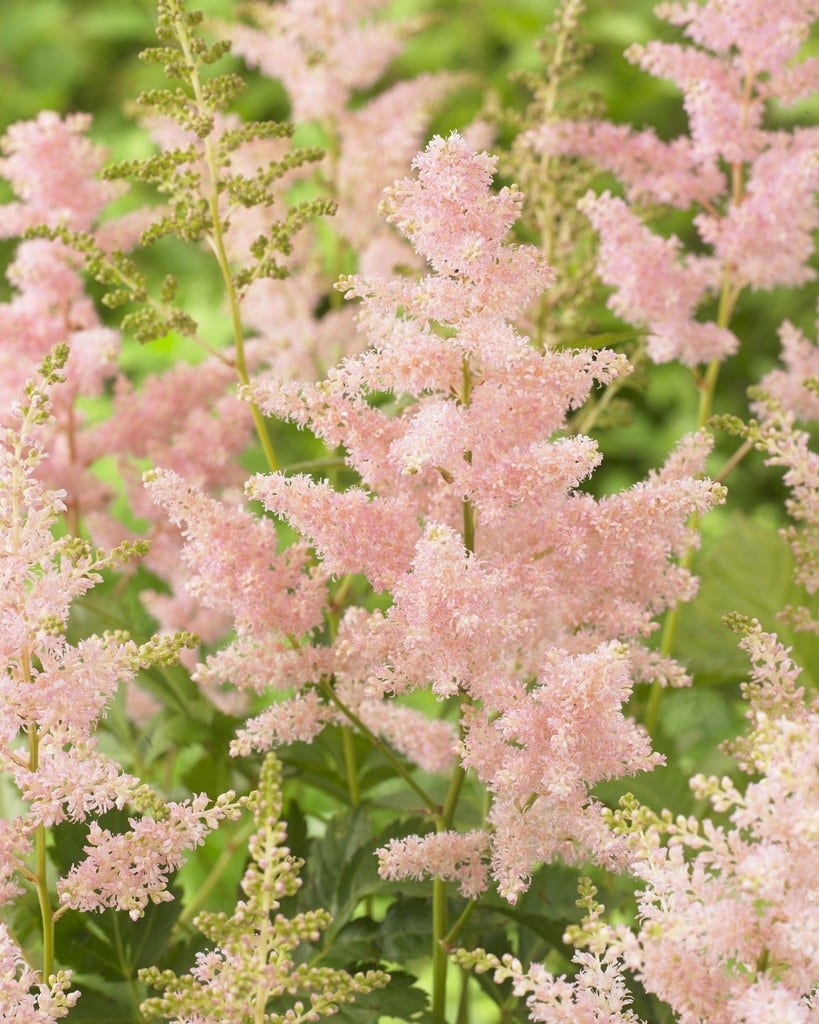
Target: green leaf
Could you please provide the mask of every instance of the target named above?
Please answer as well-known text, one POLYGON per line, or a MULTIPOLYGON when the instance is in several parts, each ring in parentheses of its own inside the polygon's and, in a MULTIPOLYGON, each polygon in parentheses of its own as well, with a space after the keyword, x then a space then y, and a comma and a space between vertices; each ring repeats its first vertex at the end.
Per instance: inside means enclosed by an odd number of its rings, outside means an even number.
MULTIPOLYGON (((735 769, 735 762, 720 752, 719 747, 726 740, 734 737, 743 729, 742 707, 722 691, 699 686, 692 689, 675 690, 665 693, 660 711, 660 719, 665 737, 670 737, 673 746, 669 762, 685 780, 698 773, 724 775, 735 769)), ((668 771, 662 770, 661 780, 655 780, 652 775, 645 778, 646 785, 658 790, 657 782, 661 783, 668 771)), ((650 804, 658 810, 657 801, 653 800, 650 804)), ((670 797, 664 795, 666 803, 670 797)))
POLYGON ((381 926, 384 959, 405 963, 412 959, 428 956, 430 952, 432 931, 431 903, 429 899, 412 898, 406 899, 398 898, 388 909, 381 926))
POLYGON ((314 789, 331 797, 334 802, 344 804, 348 802, 349 796, 343 776, 337 767, 329 763, 326 758, 326 745, 322 746, 323 734, 312 744, 295 743, 277 752, 286 769, 292 769, 285 773, 285 778, 295 774, 302 786, 314 789))
POLYGON ((369 917, 359 917, 348 923, 339 931, 327 952, 321 957, 321 966, 343 968, 353 972, 365 964, 370 964, 382 959, 380 934, 381 924, 369 917))
MULTIPOLYGON (((342 878, 348 865, 356 853, 367 841, 370 835, 370 827, 364 811, 360 808, 352 813, 339 813, 330 820, 325 835, 311 843, 310 855, 305 867, 306 878, 305 897, 310 906, 326 909, 336 918, 341 905, 349 902, 348 892, 342 889, 342 878)), ((334 923, 340 928, 348 918, 346 917, 334 923)))
POLYGON ((500 903, 491 908, 497 913, 523 926, 547 942, 549 946, 560 950, 564 948, 562 938, 565 928, 564 924, 537 915, 525 913, 510 906, 504 906, 500 903))
POLYGON ((134 992, 127 982, 108 982, 95 975, 80 973, 72 977, 73 988, 81 990, 81 997, 69 1015, 71 1024, 99 1024, 103 1021, 107 1024, 131 1024, 138 1019, 138 1006, 134 998, 134 992))
POLYGON ((794 647, 794 655, 814 684, 819 683, 819 638, 793 632, 775 618, 785 605, 806 603, 804 592, 793 583, 793 561, 789 548, 773 526, 737 514, 728 517, 723 535, 711 541, 695 561, 694 570, 701 580, 699 593, 693 602, 681 608, 674 654, 695 675, 697 682, 720 684, 736 682, 747 678, 749 666, 748 656, 737 647, 737 637, 721 624, 722 616, 733 610, 757 618, 766 630, 776 632, 785 643, 794 647))
POLYGON ((357 996, 354 1003, 341 1006, 335 1019, 350 1024, 376 1024, 381 1018, 392 1017, 402 1021, 413 1021, 421 1024, 420 1017, 428 1010, 428 994, 414 985, 417 979, 411 974, 401 971, 390 972, 391 979, 387 987, 365 995, 357 996))
MULTIPOLYGON (((517 903, 516 909, 526 914, 559 922, 579 921, 580 913, 576 905, 578 879, 581 872, 573 867, 557 862, 543 865, 535 872, 530 886, 517 903)), ((503 907, 508 906, 504 900, 503 907)))
POLYGON ((429 883, 419 883, 410 881, 386 882, 379 877, 376 850, 392 839, 427 830, 427 822, 422 819, 398 819, 373 836, 364 808, 360 807, 353 812, 340 813, 331 820, 324 836, 312 843, 306 866, 307 882, 304 898, 310 906, 327 909, 334 918, 327 936, 330 941, 351 917, 362 900, 377 893, 395 893, 404 892, 425 894, 429 889, 429 883))
POLYGON ((403 819, 392 822, 383 830, 356 849, 345 866, 339 879, 337 913, 342 920, 348 920, 361 900, 377 893, 405 893, 426 894, 431 886, 428 881, 416 882, 405 880, 394 882, 385 881, 378 875, 378 862, 376 851, 394 838, 401 838, 427 830, 427 822, 422 819, 403 819))
POLYGON ((135 922, 123 911, 107 910, 98 915, 67 914, 57 924, 57 940, 62 963, 77 970, 109 980, 133 980, 139 968, 161 963, 169 950, 171 929, 180 911, 177 892, 172 902, 149 904, 143 917, 135 922))

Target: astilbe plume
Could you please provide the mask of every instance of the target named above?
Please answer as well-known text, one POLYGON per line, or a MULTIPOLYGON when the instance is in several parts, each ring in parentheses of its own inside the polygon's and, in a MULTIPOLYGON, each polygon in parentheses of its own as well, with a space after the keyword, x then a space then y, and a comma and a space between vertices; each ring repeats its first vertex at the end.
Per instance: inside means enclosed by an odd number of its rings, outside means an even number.
MULTIPOLYGON (((388 190, 384 210, 431 266, 423 278, 353 277, 341 283, 350 297, 362 297, 358 315, 371 346, 359 356, 349 356, 316 385, 266 381, 251 392, 263 410, 311 428, 331 449, 343 443, 363 485, 340 492, 300 474, 256 476, 247 493, 293 524, 316 548, 327 574, 365 573, 376 590, 388 590, 393 602, 386 612, 349 608, 330 647, 293 636, 251 634, 246 630, 199 669, 263 691, 267 684, 296 686, 297 694, 264 712, 267 743, 305 736, 340 713, 362 725, 372 701, 381 704, 383 721, 402 693, 430 687, 439 698, 459 695, 464 704, 459 772, 472 767, 493 799, 483 843, 471 840, 471 864, 465 866, 462 836, 451 835, 453 856, 474 880, 486 859, 503 894, 514 900, 537 862, 557 856, 613 855, 588 790, 596 781, 649 768, 658 762, 642 729, 622 714, 641 658, 638 641, 653 630, 653 616, 694 591, 690 573, 668 562, 691 542, 685 519, 721 500, 721 489, 682 470, 680 457, 633 489, 597 501, 577 487, 600 461, 594 443, 586 437, 560 436, 569 410, 583 404, 596 380, 606 383, 628 369, 625 359, 604 351, 537 351, 509 323, 550 282, 551 271, 533 247, 506 244, 523 197, 514 189, 490 192, 494 161, 455 135, 434 140, 415 160, 417 175, 388 190), (400 400, 391 408, 369 400, 378 391, 400 400)), ((382 853, 382 870, 391 877, 419 872, 418 850, 426 843, 438 865, 448 826, 439 835, 395 844, 382 853)), ((206 558, 189 549, 204 592, 217 595, 225 586, 206 558)), ((708 447, 687 446, 698 473, 708 447)), ((263 746, 265 735, 255 728, 253 745, 263 746)))
POLYGON ((590 880, 582 880, 579 904, 588 911, 582 924, 569 927, 565 939, 587 949, 573 956, 580 969, 575 978, 554 977, 542 963, 525 968, 512 956, 497 957, 480 950, 457 952, 458 962, 481 971, 492 970, 496 981, 512 980, 514 994, 525 997, 531 1021, 641 1024, 631 1007, 625 977, 631 972, 647 991, 667 1004, 680 1024, 814 1024, 819 1010, 819 908, 816 901, 815 854, 819 830, 819 708, 798 685, 799 669, 775 635, 763 632, 758 622, 732 614, 727 623, 744 635, 739 644, 753 660, 750 682, 743 685, 749 726, 745 734, 726 748, 751 780, 742 792, 730 778, 696 776, 690 783, 695 795, 710 802, 719 819, 657 814, 629 795, 620 800, 620 810, 604 812, 611 830, 628 845, 629 870, 643 887, 637 893, 638 924, 607 924, 590 880))
MULTIPOLYGON (((205 246, 214 254, 224 282, 234 330, 233 347, 218 352, 191 316, 175 304, 177 281, 168 275, 158 296, 153 297, 135 261, 110 252, 81 225, 69 224, 61 236, 84 259, 87 271, 108 289, 102 301, 113 307, 136 303, 122 321, 143 343, 172 331, 194 337, 211 355, 197 365, 177 365, 167 373, 150 377, 138 389, 123 376, 116 381, 112 414, 97 433, 106 453, 116 456, 133 513, 147 520, 152 549, 146 564, 173 589, 171 595, 146 592, 145 603, 163 630, 195 629, 207 643, 216 641, 229 625, 226 616, 194 605, 185 594, 186 567, 181 557, 181 534, 160 517, 140 486, 145 461, 184 473, 195 485, 228 498, 244 477, 237 464, 256 427, 271 466, 276 456, 258 411, 235 398, 236 383, 248 381, 248 368, 277 361, 279 354, 256 344, 252 351, 245 346, 240 304, 252 284, 287 276, 294 235, 313 214, 331 211, 332 203, 316 199, 290 205, 285 190, 301 167, 319 159, 320 150, 291 148, 292 125, 275 122, 242 122, 227 109, 244 84, 237 75, 213 75, 208 68, 230 48, 222 42, 209 47, 200 35, 201 12, 189 11, 176 0, 159 3, 158 35, 162 45, 143 51, 143 60, 164 65, 167 76, 181 79, 183 87, 177 90, 148 90, 138 98, 162 150, 147 159, 108 165, 103 174, 111 181, 133 176, 153 186, 165 201, 149 210, 139 241, 143 247, 171 233, 205 246)), ((123 525, 102 516, 92 516, 87 520, 96 537, 112 541, 128 534, 123 525)))
POLYGON ((620 178, 628 199, 589 193, 581 204, 601 238, 598 268, 603 281, 615 289, 609 304, 620 317, 646 328, 649 354, 657 363, 677 359, 690 365, 726 358, 739 344, 728 324, 737 299, 743 288, 761 289, 802 284, 816 275, 807 262, 813 251, 812 233, 819 223, 815 194, 819 179, 815 128, 797 128, 790 132, 764 128, 764 105, 772 98, 789 105, 811 90, 818 79, 816 58, 794 63, 819 9, 811 0, 799 0, 774 6, 763 0, 710 0, 705 3, 664 3, 657 8, 658 16, 681 27, 695 46, 655 41, 628 49, 627 58, 653 74, 673 80, 682 90, 691 134, 665 143, 650 128, 642 131, 604 121, 566 121, 531 130, 525 139, 537 152, 584 155, 620 178), (708 251, 685 253, 678 237, 663 238, 644 223, 640 209, 653 204, 685 210, 695 205, 694 225, 708 251), (715 322, 704 322, 696 317, 703 304, 717 294, 720 300, 715 322))
POLYGON ((395 56, 401 52, 405 28, 395 21, 375 21, 371 15, 384 6, 383 0, 331 0, 288 0, 284 3, 256 2, 248 5, 259 28, 238 25, 229 27, 234 50, 250 64, 258 67, 270 77, 282 80, 291 99, 294 119, 298 121, 338 117, 352 91, 366 89, 377 81, 395 56))
POLYGON ((782 529, 782 533, 791 546, 796 563, 796 578, 811 595, 819 591, 819 454, 810 447, 810 435, 805 431, 796 428, 792 416, 772 408, 763 420, 756 445, 766 452, 766 465, 785 467, 784 482, 791 492, 785 507, 797 524, 782 529))
POLYGON ((773 400, 782 409, 804 423, 819 419, 819 390, 816 383, 819 379, 819 346, 788 321, 784 321, 780 328, 781 357, 784 367, 771 370, 760 380, 759 390, 773 400))
MULTIPOLYGON (((68 341, 71 350, 63 374, 65 380, 51 391, 52 417, 39 429, 51 457, 41 468, 52 487, 66 491, 68 520, 75 533, 82 513, 102 511, 109 499, 108 492, 88 469, 104 450, 98 433, 86 429, 75 398, 101 394, 107 380, 116 375, 120 338, 118 332, 103 325, 90 297, 86 294, 78 257, 60 239, 32 238, 20 242, 6 275, 15 292, 10 301, 0 305, 0 324, 4 340, 0 365, 0 401, 5 409, 11 409, 37 365, 57 343, 68 341)), ((101 245, 109 245, 111 232, 117 231, 119 245, 133 244, 136 236, 119 220, 100 221, 107 206, 121 191, 118 185, 98 180, 106 152, 88 138, 91 118, 80 113, 63 117, 45 110, 35 119, 11 125, 1 140, 0 177, 7 179, 18 199, 0 206, 0 236, 12 238, 39 227, 94 233, 101 245)))
POLYGON ((454 955, 457 962, 480 973, 491 971, 495 983, 511 981, 513 996, 525 999, 530 1020, 542 1024, 645 1024, 630 1008, 632 997, 627 987, 621 963, 616 956, 608 953, 597 955, 587 952, 577 952, 573 959, 580 969, 571 979, 563 975, 556 977, 541 964, 535 963, 525 969, 519 959, 509 954, 499 957, 479 949, 468 952, 460 950, 454 955))
POLYGON ((96 223, 102 209, 122 191, 117 185, 100 181, 97 176, 105 157, 104 151, 87 137, 91 119, 88 114, 73 114, 64 118, 52 111, 42 111, 35 120, 16 123, 9 128, 3 138, 2 149, 5 155, 0 163, 3 177, 11 183, 18 199, 3 206, 0 221, 4 237, 20 236, 28 229, 45 224, 52 226, 63 224, 75 230, 90 230, 96 223))
MULTIPOLYGON (((310 177, 321 150, 290 147, 291 125, 271 122, 243 123, 226 109, 243 84, 237 75, 205 76, 208 66, 228 49, 227 41, 207 47, 199 33, 200 15, 173 0, 160 4, 158 33, 162 45, 143 52, 143 60, 164 64, 167 75, 183 79, 182 91, 151 90, 138 99, 161 152, 143 161, 126 161, 104 169, 109 180, 134 176, 154 186, 166 200, 144 220, 143 245, 174 232, 212 248, 223 273, 236 336, 234 346, 195 366, 179 366, 136 389, 123 376, 117 379, 113 414, 97 435, 106 452, 116 454, 133 512, 148 520, 152 549, 146 564, 171 587, 171 595, 146 592, 145 603, 164 630, 193 629, 208 643, 222 635, 228 620, 212 608, 196 607, 185 594, 186 566, 180 555, 179 532, 166 524, 136 486, 135 458, 182 473, 190 482, 234 504, 231 489, 239 482, 238 456, 247 445, 254 421, 271 467, 277 460, 258 413, 233 398, 236 378, 246 383, 250 376, 311 378, 326 363, 356 345, 350 310, 334 308, 316 315, 330 284, 310 246, 305 224, 314 214, 332 212, 336 202, 319 199, 292 204, 287 194, 293 184, 310 177)), ((454 80, 449 76, 430 77, 398 85, 360 110, 350 111, 331 130, 339 140, 349 135, 324 177, 331 193, 343 197, 356 242, 371 236, 372 215, 363 219, 360 181, 365 164, 370 188, 362 203, 407 164, 421 134, 430 105, 454 80), (382 124, 399 115, 403 130, 389 162, 379 161, 382 176, 372 185, 372 161, 363 161, 356 176, 353 157, 363 137, 374 138, 382 124)), ((92 274, 109 289, 104 301, 116 307, 130 300, 142 304, 123 321, 144 341, 171 329, 199 337, 193 318, 172 308, 176 282, 168 277, 159 299, 152 299, 136 266, 115 253, 109 259, 99 239, 87 233, 88 223, 74 219, 66 222, 65 240, 79 250, 92 274)), ((114 543, 128 534, 119 523, 86 507, 88 525, 96 539, 114 543)), ((322 16, 348 21, 352 13, 327 9, 322 16)), ((343 59, 341 50, 330 61, 343 59)))
POLYGON ((3 935, 3 956, 10 972, 2 979, 21 1014, 13 1019, 41 1022, 60 1016, 76 997, 64 995, 68 975, 52 976, 53 921, 71 908, 92 911, 115 906, 138 918, 149 902, 169 900, 168 872, 183 863, 184 851, 197 847, 222 818, 238 813, 231 792, 212 803, 204 796, 166 804, 98 747, 94 734, 120 684, 129 684, 140 669, 176 661, 180 650, 194 641, 185 634, 136 644, 124 633, 93 635, 72 644, 65 635, 71 604, 101 581, 103 570, 120 567, 144 551, 144 544, 123 544, 109 554, 69 535, 57 538, 51 532, 65 508, 62 493, 49 490, 38 475, 45 452, 35 433, 49 421, 49 393, 60 385, 68 351, 63 344, 42 362, 38 376, 27 384, 25 401, 15 406, 0 440, 0 519, 2 523, 0 675, 0 769, 16 785, 24 810, 3 824, 0 834, 0 899, 6 904, 21 893, 20 880, 38 890, 43 918, 45 967, 39 996, 25 995, 35 983, 31 971, 17 975, 18 955, 8 934, 3 935), (59 908, 51 908, 46 832, 65 821, 89 821, 88 844, 81 859, 56 884, 59 908), (131 832, 116 836, 93 820, 110 809, 132 806, 142 814, 130 820, 131 832), (36 867, 28 866, 36 851, 36 867))
POLYGON ((48 237, 24 240, 7 274, 20 293, 0 308, 6 336, 0 385, 9 408, 39 359, 59 341, 69 341, 69 355, 60 384, 51 390, 52 416, 37 429, 49 455, 38 471, 51 486, 66 491, 66 522, 73 533, 84 527, 96 543, 110 547, 135 538, 111 512, 112 491, 92 471, 98 457, 115 455, 133 513, 155 521, 150 536, 152 547, 145 564, 174 587, 174 595, 146 594, 145 602, 164 630, 193 630, 209 643, 223 635, 229 620, 194 607, 185 596, 178 531, 155 519, 154 506, 145 499, 137 459, 184 470, 190 479, 216 490, 236 486, 244 479, 233 460, 248 444, 254 428, 249 408, 234 397, 236 370, 225 357, 214 357, 197 366, 180 366, 146 381, 139 391, 117 368, 120 333, 103 326, 82 282, 81 267, 84 259, 108 287, 114 306, 129 295, 147 300, 135 268, 118 250, 131 248, 168 208, 102 220, 106 206, 124 190, 122 182, 100 180, 106 152, 90 140, 91 117, 78 114, 63 118, 46 111, 32 121, 12 125, 1 142, 6 155, 0 162, 0 175, 6 176, 20 199, 0 207, 0 235, 39 229, 48 237), (112 416, 95 427, 87 427, 75 399, 100 395, 112 377, 115 383, 112 416))
POLYGON ((256 828, 249 841, 250 861, 240 884, 244 895, 229 918, 225 913, 200 913, 193 923, 216 947, 197 954, 195 966, 184 976, 152 968, 140 971, 140 978, 146 984, 162 990, 163 995, 143 1001, 141 1011, 148 1019, 161 1018, 173 1024, 299 1024, 335 1014, 340 1006, 387 984, 389 976, 375 969, 351 975, 344 970, 311 965, 299 959, 295 952, 304 944, 316 944, 331 920, 326 910, 308 910, 287 918, 279 909, 283 900, 294 895, 302 884, 297 874, 303 862, 292 856, 285 844, 287 832, 282 821, 281 768, 274 755, 268 755, 261 769, 258 790, 248 799, 256 828))
POLYGON ((0 923, 0 1020, 9 1024, 51 1024, 66 1017, 71 1007, 75 1005, 80 996, 79 991, 70 992, 70 972, 56 972, 45 985, 34 970, 26 964, 21 951, 11 936, 5 924, 0 923))
POLYGON ((629 800, 610 817, 615 830, 627 836, 632 850, 632 871, 645 886, 638 895, 639 927, 634 934, 621 926, 593 927, 586 940, 609 945, 649 990, 671 1005, 681 1024, 697 1024, 704 1019, 715 1024, 801 1024, 816 1020, 819 977, 819 910, 815 897, 815 858, 819 804, 817 753, 819 749, 819 707, 807 700, 797 682, 800 671, 775 635, 763 632, 758 623, 733 616, 730 624, 744 634, 740 644, 754 662, 750 682, 744 686, 749 727, 745 736, 731 746, 741 769, 752 776, 743 793, 729 778, 696 777, 690 782, 697 796, 709 799, 716 813, 728 816, 728 823, 655 814, 629 800))

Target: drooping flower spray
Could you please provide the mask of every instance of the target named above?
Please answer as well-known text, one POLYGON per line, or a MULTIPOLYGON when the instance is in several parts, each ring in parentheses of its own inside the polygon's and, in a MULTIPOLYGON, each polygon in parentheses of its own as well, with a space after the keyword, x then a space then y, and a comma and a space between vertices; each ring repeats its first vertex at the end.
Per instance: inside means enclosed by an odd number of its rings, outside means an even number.
MULTIPOLYGON (((663 3, 655 11, 662 19, 681 27, 691 44, 654 41, 630 47, 625 56, 645 70, 680 87, 691 133, 665 142, 651 129, 639 131, 602 120, 562 121, 530 130, 525 140, 537 153, 583 155, 620 178, 627 198, 589 193, 580 204, 601 238, 597 269, 603 281, 614 288, 608 304, 618 316, 646 330, 648 356, 658 363, 678 360, 692 368, 699 391, 698 428, 704 427, 712 413, 720 366, 741 344, 730 325, 742 291, 801 285, 816 276, 809 262, 814 249, 812 234, 819 225, 817 128, 800 126, 790 131, 765 127, 766 107, 773 101, 788 107, 816 89, 816 59, 796 60, 819 10, 815 3, 801 1, 772 7, 766 0, 710 0, 704 3, 663 3), (678 236, 663 237, 645 222, 660 209, 692 210, 693 224, 702 246, 688 253, 678 236), (715 299, 716 312, 707 313, 715 299)), ((664 655, 672 653, 679 615, 673 608, 666 618, 661 646, 664 655)), ((645 718, 650 730, 656 725, 661 689, 655 684, 645 718)), ((684 555, 683 565, 691 567, 692 548, 684 555)))
POLYGON ((628 794, 606 818, 612 831, 629 847, 630 870, 639 882, 636 926, 607 923, 588 878, 580 886, 586 920, 568 930, 566 938, 582 949, 573 957, 581 969, 574 979, 556 978, 539 962, 526 968, 512 956, 498 957, 479 950, 457 954, 461 964, 493 972, 497 981, 511 979, 518 994, 525 995, 532 1021, 598 1021, 602 1018, 621 1024, 639 1024, 624 979, 629 972, 683 1024, 811 1022, 815 1020, 819 954, 816 937, 819 924, 814 877, 819 791, 816 768, 819 745, 817 705, 798 684, 800 670, 774 634, 765 633, 756 621, 735 615, 727 619, 752 661, 751 679, 743 685, 748 726, 745 734, 728 747, 749 780, 743 788, 728 777, 694 776, 689 784, 696 795, 709 803, 714 816, 701 818, 654 811, 628 794))

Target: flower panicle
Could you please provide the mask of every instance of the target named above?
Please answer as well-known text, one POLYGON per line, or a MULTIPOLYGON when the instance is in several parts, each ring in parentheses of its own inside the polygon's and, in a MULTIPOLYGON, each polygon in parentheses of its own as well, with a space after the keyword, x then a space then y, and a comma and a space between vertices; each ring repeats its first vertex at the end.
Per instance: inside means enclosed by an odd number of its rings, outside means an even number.
POLYGON ((284 845, 287 831, 279 820, 282 808, 281 766, 274 754, 267 755, 260 774, 259 786, 247 802, 257 827, 249 842, 250 862, 242 882, 244 896, 232 914, 200 913, 194 923, 216 947, 197 955, 196 964, 186 976, 153 968, 140 970, 140 981, 163 992, 142 1002, 141 1011, 148 1019, 164 1017, 178 1023, 195 1020, 201 1024, 241 1024, 248 1020, 314 1021, 337 1012, 338 1007, 386 985, 390 977, 382 971, 370 970, 351 974, 344 970, 311 965, 296 959, 293 952, 304 944, 316 945, 331 919, 325 910, 307 910, 288 918, 277 912, 282 899, 295 893, 300 885, 298 872, 302 862, 292 856, 284 845))
POLYGON ((242 77, 234 73, 205 76, 201 73, 231 50, 230 40, 220 39, 210 45, 201 37, 202 11, 188 10, 183 0, 161 0, 156 33, 165 45, 145 50, 140 56, 145 62, 162 65, 167 76, 183 83, 175 88, 145 90, 136 101, 154 122, 172 122, 178 130, 174 140, 159 153, 142 160, 123 161, 106 166, 102 176, 109 180, 132 178, 151 184, 167 201, 141 235, 142 246, 171 234, 193 242, 216 239, 216 249, 236 207, 261 210, 269 226, 252 243, 243 266, 233 272, 233 286, 242 294, 254 280, 287 276, 285 258, 292 253, 292 237, 311 219, 334 214, 336 203, 321 197, 286 206, 283 216, 268 214, 267 209, 284 203, 276 184, 302 167, 321 161, 325 152, 316 146, 282 150, 278 143, 291 137, 295 127, 287 122, 240 122, 227 111, 246 86, 242 77), (260 159, 248 162, 244 155, 257 147, 260 159))

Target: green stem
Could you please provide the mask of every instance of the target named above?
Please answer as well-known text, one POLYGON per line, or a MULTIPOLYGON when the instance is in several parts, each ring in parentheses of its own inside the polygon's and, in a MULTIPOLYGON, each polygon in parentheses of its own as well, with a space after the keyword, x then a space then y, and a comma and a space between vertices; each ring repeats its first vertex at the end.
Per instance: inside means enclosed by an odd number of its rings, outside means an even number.
POLYGON ((467 551, 474 553, 475 547, 475 513, 473 504, 466 499, 463 503, 463 525, 464 545, 467 551))
POLYGON ((469 998, 469 987, 471 975, 467 969, 462 967, 461 972, 462 985, 456 1020, 456 1024, 468 1024, 470 1015, 469 1012, 470 1007, 469 998))
MULTIPOLYGON (((433 921, 432 954, 433 981, 432 986, 432 1013, 436 1020, 441 1022, 446 1020, 448 952, 446 941, 448 933, 447 896, 447 882, 439 878, 433 878, 433 921)), ((444 803, 436 824, 437 832, 444 832, 452 827, 458 802, 465 778, 465 771, 459 762, 452 774, 444 803)), ((465 549, 472 555, 475 551, 475 534, 476 522, 474 504, 465 498, 462 503, 463 519, 463 540, 465 549)), ((473 380, 468 357, 464 356, 462 362, 462 389, 460 400, 464 406, 470 405, 473 380)), ((472 451, 466 451, 463 456, 471 465, 472 451)))
MULTIPOLYGON (((212 141, 209 137, 204 140, 205 160, 209 174, 209 188, 207 198, 213 229, 210 243, 222 276, 229 305, 235 351, 235 367, 241 384, 247 387, 250 383, 244 351, 244 335, 238 295, 225 248, 219 203, 219 166, 212 141)), ((177 35, 186 60, 194 70, 190 79, 198 112, 205 114, 210 113, 202 91, 197 62, 191 50, 190 41, 182 23, 177 25, 177 35)), ((250 400, 251 413, 258 438, 265 455, 271 473, 279 469, 278 459, 263 416, 256 403, 250 400)))
POLYGON ((255 950, 256 976, 258 980, 252 999, 253 1017, 254 1024, 263 1024, 266 1019, 266 1010, 269 994, 267 969, 270 952, 276 941, 275 926, 270 914, 274 900, 275 882, 278 865, 276 860, 271 854, 273 843, 272 829, 268 824, 265 828, 265 840, 263 848, 265 852, 265 863, 262 880, 259 888, 260 918, 259 939, 255 950))
POLYGON ((438 817, 440 813, 440 807, 435 801, 416 781, 401 761, 379 737, 369 729, 361 719, 339 698, 330 682, 323 678, 319 684, 324 693, 339 709, 342 713, 362 734, 366 736, 389 762, 401 777, 419 798, 430 813, 438 817))
POLYGON ((332 640, 335 641, 337 633, 339 619, 342 611, 346 605, 348 595, 354 579, 353 574, 347 574, 343 578, 331 599, 328 610, 328 624, 332 640))
MULTIPOLYGON (((446 1017, 446 1002, 448 959, 448 945, 447 882, 439 878, 433 878, 433 946, 432 950, 433 972, 433 989, 432 1012, 436 1020, 444 1021, 446 1017)), ((452 827, 456 808, 465 777, 465 771, 459 763, 453 771, 444 804, 437 825, 437 831, 444 832, 452 827)))
POLYGON ((129 958, 130 948, 126 948, 122 936, 119 915, 113 915, 113 928, 116 952, 120 972, 128 988, 132 1011, 137 1021, 144 1021, 139 1008, 142 1000, 139 993, 134 975, 134 967, 129 958))
POLYGON ((37 882, 37 892, 41 918, 43 938, 43 978, 45 982, 54 972, 54 930, 53 913, 48 892, 47 875, 47 859, 46 855, 47 841, 47 832, 45 826, 39 825, 36 830, 35 839, 37 882))
MULTIPOLYGON (((48 833, 44 825, 39 824, 35 832, 35 863, 36 889, 40 911, 43 942, 43 963, 42 974, 45 983, 54 972, 54 918, 48 890, 47 840, 48 833)), ((29 750, 31 771, 36 773, 39 763, 39 736, 36 725, 29 727, 29 750)))
MULTIPOLYGON (((602 414, 608 407, 621 390, 628 384, 628 378, 624 376, 617 379, 610 384, 597 402, 587 409, 573 429, 578 434, 587 434, 596 424, 602 414)), ((632 360, 635 364, 643 355, 643 347, 641 343, 639 348, 632 360)))
POLYGON ((705 426, 712 413, 716 387, 721 365, 719 360, 715 359, 710 362, 705 375, 700 385, 700 389, 697 428, 699 429, 705 426))
MULTIPOLYGON (((346 777, 350 804, 353 809, 360 805, 361 799, 358 777, 358 769, 352 729, 348 726, 341 727, 346 777)), ((335 642, 337 636, 340 613, 345 603, 347 594, 352 581, 352 576, 348 574, 343 579, 326 610, 328 626, 331 641, 335 642)))
POLYGON ((716 483, 722 483, 730 474, 734 469, 754 447, 754 442, 750 439, 746 439, 726 462, 721 470, 714 478, 716 483))
POLYGON ((351 808, 355 808, 359 805, 361 800, 357 772, 357 763, 352 730, 348 727, 342 727, 342 735, 346 777, 351 808))
MULTIPOLYGON (((673 649, 679 621, 680 605, 676 605, 667 612, 663 625, 660 647, 660 654, 667 658, 673 649)), ((658 720, 663 688, 659 680, 655 680, 652 685, 646 711, 645 726, 649 733, 653 735, 658 720)), ((689 546, 679 563, 681 567, 687 570, 692 567, 694 548, 689 546)), ((695 526, 698 521, 698 517, 692 517, 691 525, 695 526)))
MULTIPOLYGON (((699 401, 697 423, 697 429, 703 428, 712 414, 721 362, 714 358, 709 364, 705 373, 699 382, 699 401)), ((727 266, 723 270, 720 296, 716 323, 718 327, 728 327, 739 292, 731 283, 731 268, 727 266)), ((664 621, 659 652, 664 657, 670 656, 675 644, 681 606, 677 604, 667 612, 664 621)), ((645 726, 649 733, 653 734, 657 725, 663 689, 659 679, 654 679, 646 709, 645 726)), ((679 563, 686 570, 690 569, 693 561, 694 547, 688 547, 679 563)), ((689 521, 689 526, 696 530, 700 518, 694 514, 689 521)))
POLYGON ((443 939, 447 932, 447 882, 437 877, 433 879, 433 938, 432 955, 433 969, 432 1014, 438 1024, 446 1020, 446 1007, 448 952, 443 943, 443 939))
POLYGON ((446 949, 451 948, 455 940, 471 915, 478 905, 478 900, 471 900, 466 906, 456 921, 444 937, 442 943, 446 949))
POLYGON ((457 804, 462 788, 465 777, 465 771, 459 762, 457 766, 453 771, 441 815, 441 829, 447 829, 451 828, 453 823, 457 804))
POLYGON ((334 469, 346 467, 346 462, 343 458, 336 456, 327 456, 329 457, 320 458, 287 464, 285 471, 289 473, 301 473, 329 469, 334 469))
MULTIPOLYGON (((472 554, 475 550, 475 529, 476 525, 474 504, 466 498, 463 502, 463 539, 466 550, 472 554)), ((462 362, 462 391, 460 399, 463 406, 470 406, 473 380, 468 357, 464 356, 462 362)), ((472 452, 467 450, 464 454, 465 462, 472 464, 472 452)))

